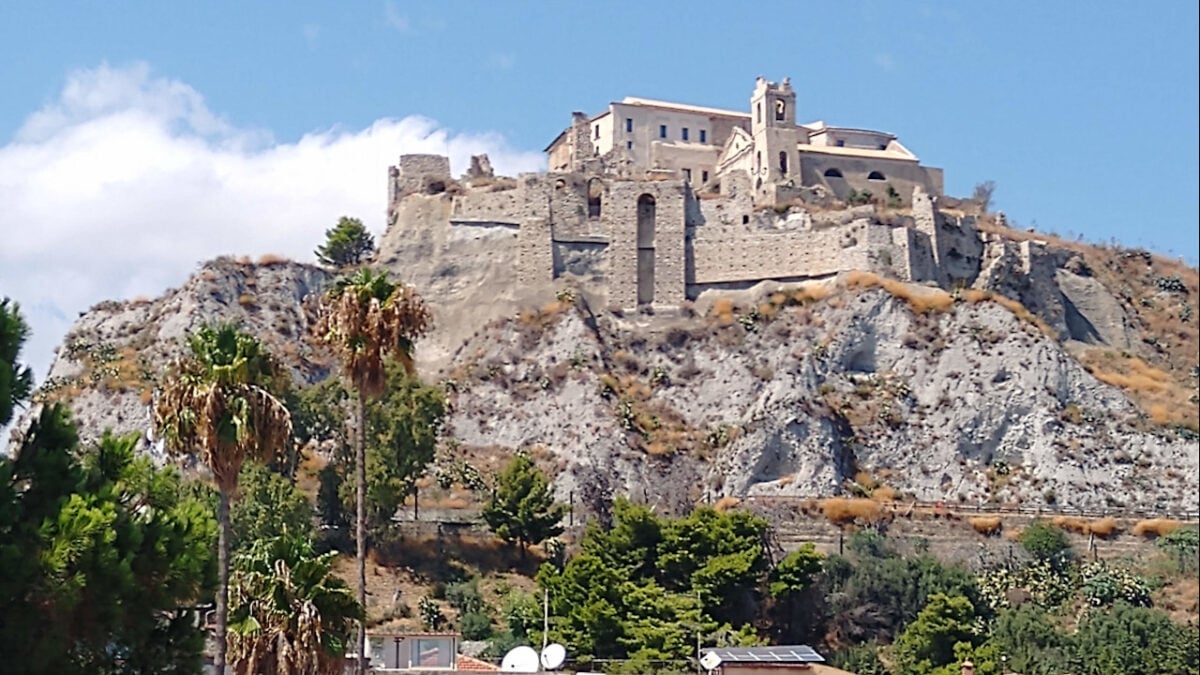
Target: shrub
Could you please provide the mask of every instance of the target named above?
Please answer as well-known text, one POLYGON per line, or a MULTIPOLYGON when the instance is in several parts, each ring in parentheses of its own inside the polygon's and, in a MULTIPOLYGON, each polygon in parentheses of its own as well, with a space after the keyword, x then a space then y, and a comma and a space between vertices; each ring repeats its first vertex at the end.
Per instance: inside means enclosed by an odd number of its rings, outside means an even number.
POLYGON ((1132 530, 1135 535, 1150 538, 1160 537, 1168 535, 1180 529, 1181 523, 1175 520, 1169 519, 1156 518, 1138 521, 1132 530))
POLYGON ((1064 532, 1046 521, 1036 520, 1021 532, 1019 541, 1024 549, 1037 560, 1048 562, 1056 566, 1064 564, 1074 556, 1071 545, 1064 532))
POLYGON ((1088 526, 1089 533, 1102 538, 1110 537, 1119 532, 1119 528, 1114 518, 1110 517, 1106 517, 1091 521, 1088 526))
POLYGON ((477 641, 490 639, 493 633, 491 620, 486 614, 479 612, 464 613, 460 619, 459 629, 464 639, 477 641))
POLYGON ((975 516, 968 519, 970 524, 975 531, 986 536, 992 536, 998 534, 1002 528, 1002 522, 1000 517, 996 516, 975 516))
POLYGON ((870 499, 860 498, 828 498, 821 501, 822 513, 826 519, 835 524, 841 525, 859 521, 866 523, 873 523, 881 520, 883 513, 881 505, 877 502, 870 499))

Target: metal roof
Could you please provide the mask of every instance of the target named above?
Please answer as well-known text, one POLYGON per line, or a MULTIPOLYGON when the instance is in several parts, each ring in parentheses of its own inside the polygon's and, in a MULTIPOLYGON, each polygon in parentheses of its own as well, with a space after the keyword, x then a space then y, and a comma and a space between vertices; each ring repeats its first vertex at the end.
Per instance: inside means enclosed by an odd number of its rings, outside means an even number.
POLYGON ((806 645, 795 645, 793 646, 735 647, 726 648, 704 649, 704 653, 715 653, 722 663, 822 663, 826 660, 812 648, 806 645))

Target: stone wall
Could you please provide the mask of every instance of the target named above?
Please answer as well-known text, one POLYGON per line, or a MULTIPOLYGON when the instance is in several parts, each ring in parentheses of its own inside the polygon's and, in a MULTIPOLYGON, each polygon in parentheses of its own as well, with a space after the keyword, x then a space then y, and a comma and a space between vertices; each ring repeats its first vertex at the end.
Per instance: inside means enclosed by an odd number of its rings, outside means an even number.
POLYGON ((397 165, 389 168, 389 204, 393 203, 403 194, 415 192, 442 192, 451 181, 449 157, 427 154, 400 155, 397 165), (440 182, 442 189, 435 189, 440 182))
POLYGON ((464 222, 475 221, 498 222, 519 224, 523 219, 534 215, 527 211, 526 196, 524 192, 518 189, 508 189, 494 192, 473 191, 454 196, 450 222, 464 222))
POLYGON ((887 186, 891 185, 904 205, 910 204, 914 188, 921 187, 927 194, 940 195, 943 189, 942 169, 923 167, 915 162, 881 158, 867 158, 801 151, 799 155, 801 181, 803 185, 825 185, 840 199, 847 199, 852 189, 859 192, 868 191, 876 198, 887 200, 887 186), (842 172, 843 178, 828 178, 823 174, 832 168, 842 172), (867 177, 876 170, 884 176, 884 180, 871 180, 867 177))
POLYGON ((681 180, 658 181, 615 181, 608 186, 613 204, 607 221, 610 225, 609 248, 609 301, 625 309, 639 305, 639 276, 652 275, 653 305, 679 305, 685 298, 685 222, 687 187, 681 180), (644 196, 653 200, 653 226, 648 238, 645 231, 639 243, 639 220, 639 202, 644 196))

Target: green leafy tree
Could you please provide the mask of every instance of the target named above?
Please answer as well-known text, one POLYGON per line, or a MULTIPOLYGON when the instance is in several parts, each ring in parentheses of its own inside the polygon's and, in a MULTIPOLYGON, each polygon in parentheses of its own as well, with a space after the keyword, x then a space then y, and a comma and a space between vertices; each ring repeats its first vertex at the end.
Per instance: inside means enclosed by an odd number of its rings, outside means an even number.
POLYGON ((896 661, 902 672, 922 675, 933 672, 936 668, 957 663, 956 646, 963 642, 971 646, 977 639, 973 629, 975 613, 971 600, 961 596, 949 596, 939 593, 932 594, 926 606, 896 640, 893 650, 896 661))
POLYGON ((484 520, 496 535, 508 542, 518 544, 523 556, 527 547, 558 535, 563 531, 561 522, 566 507, 555 503, 548 479, 525 454, 518 454, 498 476, 493 494, 483 511, 484 520))
POLYGON ((370 257, 376 251, 373 237, 366 229, 359 219, 342 216, 334 228, 326 230, 326 242, 315 250, 319 263, 331 267, 340 268, 358 265, 370 257))
POLYGON ((1181 572, 1195 574, 1200 564, 1200 530, 1192 527, 1175 530, 1159 538, 1156 543, 1157 547, 1177 561, 1181 572))
POLYGON ((287 673, 319 675, 339 675, 343 672, 346 652, 355 621, 362 619, 363 610, 345 583, 332 572, 336 552, 316 555, 307 539, 293 536, 281 536, 256 541, 236 558, 231 598, 230 649, 236 674, 243 675, 262 673, 287 673))
POLYGON ((29 328, 20 313, 19 306, 8 298, 2 298, 0 302, 0 430, 11 421, 15 406, 28 399, 32 392, 33 381, 30 369, 19 362, 21 349, 29 334, 29 328))
POLYGON ((1000 653, 1006 657, 1006 665, 1009 670, 1027 675, 1055 675, 1068 671, 1065 651, 1070 642, 1049 620, 1044 610, 1032 604, 1025 605, 1001 612, 994 623, 989 641, 996 645, 1000 653))
POLYGON ((769 592, 772 597, 779 599, 798 594, 810 588, 822 570, 823 556, 812 543, 805 543, 799 548, 785 556, 771 572, 770 577, 769 592))
MULTIPOLYGON (((366 418, 367 400, 380 398, 386 392, 387 378, 386 359, 390 359, 411 373, 413 369, 412 354, 415 342, 432 327, 432 317, 421 298, 411 288, 390 281, 385 272, 375 273, 368 269, 362 269, 342 279, 321 298, 319 319, 315 327, 316 334, 335 349, 340 359, 345 380, 356 391, 353 426, 356 432, 353 437, 356 498, 356 548, 359 604, 366 606, 366 573, 367 527, 366 418)), ((356 652, 365 653, 365 626, 360 621, 356 652)), ((365 665, 360 660, 359 673, 365 665)))
POLYGON ((164 437, 168 451, 177 455, 195 456, 208 468, 219 493, 218 520, 220 531, 218 546, 219 585, 216 604, 216 660, 218 673, 223 673, 226 660, 226 630, 228 610, 229 558, 232 541, 230 502, 236 492, 242 467, 247 459, 256 459, 265 463, 286 455, 292 432, 289 412, 272 391, 280 388, 284 372, 256 338, 240 331, 232 323, 201 327, 189 340, 190 354, 177 361, 169 372, 155 408, 155 422, 164 437))
POLYGON ((204 503, 186 496, 177 471, 155 468, 150 458, 137 456, 138 434, 119 438, 106 433, 96 446, 80 451, 73 426, 62 408, 50 405, 33 421, 14 459, 0 459, 0 563, 5 571, 0 581, 0 650, 16 657, 7 666, 15 673, 185 673, 197 671, 204 638, 186 607, 203 599, 215 585, 215 560, 210 551, 216 537, 216 524, 204 503))
POLYGON ((313 510, 303 493, 287 478, 255 462, 247 462, 243 468, 240 480, 240 498, 231 507, 231 517, 233 536, 232 545, 234 550, 247 548, 257 541, 281 536, 296 537, 308 541, 313 535, 313 510))

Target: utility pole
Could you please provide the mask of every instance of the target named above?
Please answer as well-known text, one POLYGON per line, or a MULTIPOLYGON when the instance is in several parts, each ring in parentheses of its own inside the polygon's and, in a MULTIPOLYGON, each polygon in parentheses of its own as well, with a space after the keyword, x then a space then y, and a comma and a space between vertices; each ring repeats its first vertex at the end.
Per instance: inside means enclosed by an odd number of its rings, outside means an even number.
POLYGON ((544 653, 548 645, 548 632, 549 628, 548 615, 548 589, 544 589, 543 615, 544 622, 542 652, 544 653))
POLYGON ((696 593, 698 612, 696 628, 696 643, 697 675, 703 675, 703 665, 700 660, 701 659, 702 639, 701 635, 702 627, 702 603, 699 588, 696 593))

